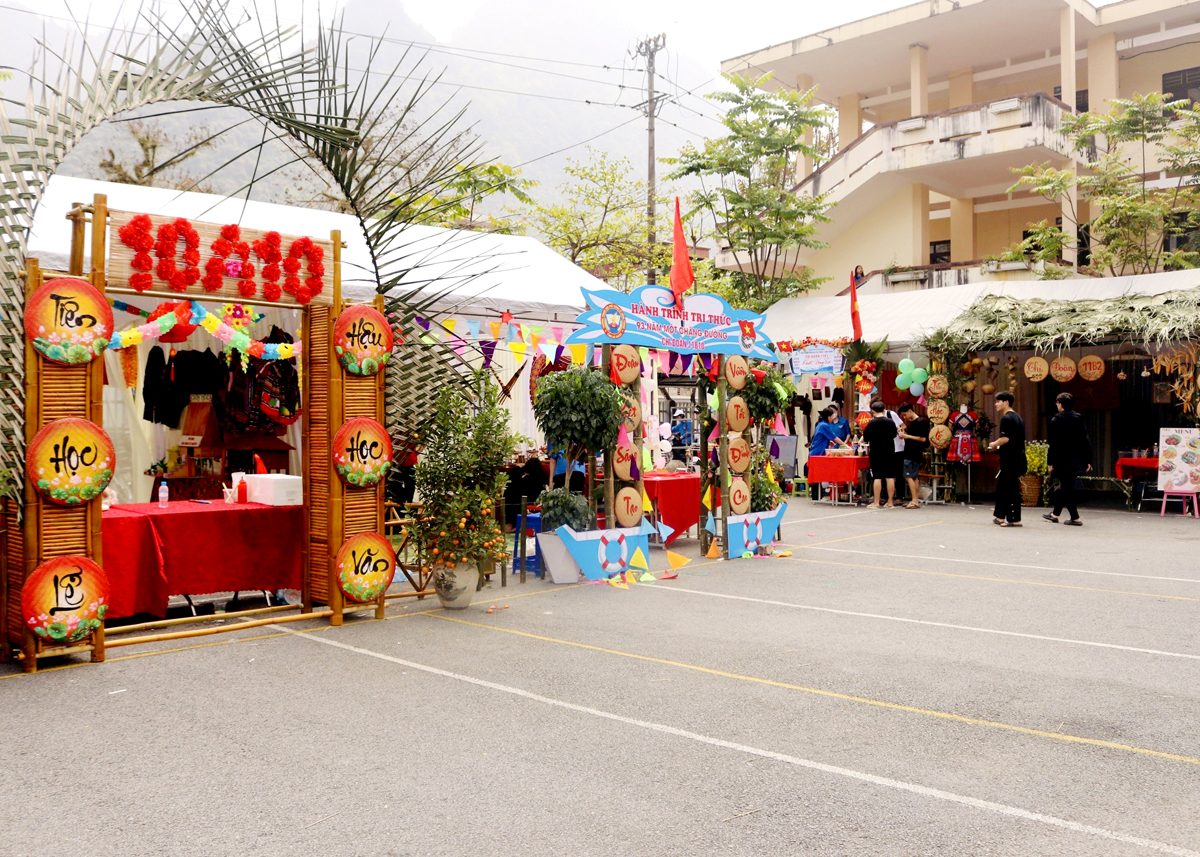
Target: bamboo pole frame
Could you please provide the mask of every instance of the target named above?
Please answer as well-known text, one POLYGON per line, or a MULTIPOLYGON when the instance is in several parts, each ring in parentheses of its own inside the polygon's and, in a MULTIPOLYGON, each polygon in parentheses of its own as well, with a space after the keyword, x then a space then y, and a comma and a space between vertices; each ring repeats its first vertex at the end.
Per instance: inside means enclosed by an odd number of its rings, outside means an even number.
POLYGON ((721 499, 721 516, 719 528, 722 542, 722 555, 725 560, 730 560, 730 547, 728 533, 728 521, 731 510, 729 485, 730 481, 728 462, 729 438, 726 414, 728 386, 725 376, 724 356, 717 355, 717 378, 719 449, 719 475, 721 499))

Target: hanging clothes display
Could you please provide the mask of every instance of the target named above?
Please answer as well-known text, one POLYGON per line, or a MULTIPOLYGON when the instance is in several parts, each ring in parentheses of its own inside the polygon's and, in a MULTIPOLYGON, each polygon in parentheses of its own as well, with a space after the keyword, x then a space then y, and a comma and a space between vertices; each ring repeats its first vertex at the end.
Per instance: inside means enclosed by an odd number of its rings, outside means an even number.
POLYGON ((947 451, 947 461, 968 463, 981 461, 982 458, 977 440, 974 433, 977 422, 977 415, 973 412, 969 411, 964 413, 960 411, 951 421, 950 426, 954 433, 947 451))
POLYGON ((157 411, 163 391, 163 384, 166 366, 165 354, 161 347, 155 346, 149 351, 143 378, 143 419, 151 423, 159 422, 157 411))

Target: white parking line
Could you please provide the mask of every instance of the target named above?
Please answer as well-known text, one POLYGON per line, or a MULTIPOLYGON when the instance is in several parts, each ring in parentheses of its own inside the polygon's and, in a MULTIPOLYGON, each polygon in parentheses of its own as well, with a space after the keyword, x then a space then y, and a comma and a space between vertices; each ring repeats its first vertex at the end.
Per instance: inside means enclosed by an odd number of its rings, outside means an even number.
POLYGON ((664 724, 641 720, 544 696, 517 688, 444 670, 328 639, 296 632, 283 626, 273 626, 309 641, 338 648, 431 674, 559 708, 757 757, 926 797, 1025 820, 1181 857, 1200 857, 1198 852, 1169 844, 1072 821, 1054 816, 880 776, 715 738, 664 724))
POLYGON ((896 554, 889 551, 885 554, 878 551, 867 551, 814 546, 806 549, 881 557, 900 559, 905 558, 943 562, 952 562, 1043 571, 1052 571, 1123 577, 1143 579, 1193 583, 1200 584, 1200 579, 1135 574, 1072 568, 1052 567, 957 558, 952 556, 931 556, 896 554))
POLYGON ((646 587, 656 592, 678 592, 775 606, 861 618, 882 620, 998 635, 1092 647, 1195 660, 1200 660, 1200 655, 1165 651, 1098 642, 1048 636, 916 619, 879 614, 843 610, 699 590, 673 585, 646 587))

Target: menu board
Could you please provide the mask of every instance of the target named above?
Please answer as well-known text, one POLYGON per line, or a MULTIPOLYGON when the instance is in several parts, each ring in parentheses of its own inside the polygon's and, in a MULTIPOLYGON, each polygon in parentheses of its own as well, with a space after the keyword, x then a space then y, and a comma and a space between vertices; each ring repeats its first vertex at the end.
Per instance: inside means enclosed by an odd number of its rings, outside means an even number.
POLYGON ((1158 480, 1159 491, 1184 492, 1200 492, 1200 429, 1194 428, 1160 428, 1158 480))

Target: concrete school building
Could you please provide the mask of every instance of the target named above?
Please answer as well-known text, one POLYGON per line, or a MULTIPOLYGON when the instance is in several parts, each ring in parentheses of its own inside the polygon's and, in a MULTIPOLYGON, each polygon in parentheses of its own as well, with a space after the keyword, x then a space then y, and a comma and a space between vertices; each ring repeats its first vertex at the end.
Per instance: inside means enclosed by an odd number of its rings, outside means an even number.
MULTIPOLYGON (((838 150, 815 171, 811 162, 801 164, 797 193, 826 194, 835 207, 817 235, 829 248, 796 251, 788 262, 832 279, 814 294, 836 294, 847 287, 849 274, 859 264, 871 276, 859 289, 865 293, 1036 278, 1025 262, 982 263, 1022 239, 1029 224, 1063 217, 1059 206, 1032 195, 1007 192, 1016 180, 1012 169, 1046 160, 1061 168, 1087 169, 1086 153, 1072 152, 1060 128, 1068 111, 1108 111, 1111 100, 1157 90, 1200 100, 1200 0, 1126 0, 1097 7, 1087 0, 925 0, 895 10, 771 46, 722 62, 723 73, 747 75, 774 74, 767 87, 816 88, 816 101, 837 109, 838 150)), ((726 250, 715 257, 719 267, 736 270, 742 260, 726 250)), ((1089 220, 1086 203, 1080 203, 1079 223, 1089 220)))

